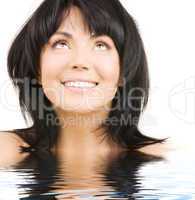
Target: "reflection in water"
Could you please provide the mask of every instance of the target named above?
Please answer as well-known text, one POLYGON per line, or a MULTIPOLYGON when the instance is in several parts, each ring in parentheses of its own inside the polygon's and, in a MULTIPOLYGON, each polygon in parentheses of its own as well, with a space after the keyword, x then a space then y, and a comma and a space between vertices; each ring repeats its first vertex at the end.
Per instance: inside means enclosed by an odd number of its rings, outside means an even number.
MULTIPOLYGON (((193 192, 194 185, 195 185, 192 179, 190 184, 191 188, 187 191, 188 185, 182 185, 186 190, 182 192, 174 190, 175 193, 171 193, 170 188, 174 186, 175 188, 179 185, 176 181, 178 181, 181 174, 173 168, 173 166, 177 167, 174 158, 176 156, 170 157, 173 161, 169 161, 159 157, 144 154, 140 152, 123 152, 116 156, 107 157, 101 160, 103 162, 94 163, 90 174, 82 173, 85 169, 80 166, 74 166, 65 158, 62 159, 47 152, 43 152, 41 153, 34 153, 21 162, 12 167, 0 169, 0 188, 1 192, 0 196, 0 200, 19 199, 28 200, 32 200, 73 199, 77 200, 82 199, 88 200, 105 199, 128 199, 132 200, 147 199, 176 199, 176 197, 180 197, 180 199, 194 199, 195 195, 193 192), (73 173, 75 169, 81 173, 77 174, 73 173), (176 174, 172 174, 175 170, 176 174), (169 178, 170 175, 173 181, 169 178)), ((85 157, 80 157, 80 159, 85 161, 85 157)), ((177 165, 181 161, 177 159, 177 165)))
MULTIPOLYGON (((98 199, 113 198, 118 199, 122 198, 134 199, 133 194, 137 193, 140 189, 140 178, 138 175, 139 168, 143 165, 148 162, 161 160, 161 158, 146 155, 142 153, 135 152, 131 153, 123 152, 116 157, 105 160, 98 166, 94 162, 95 170, 96 172, 89 177, 85 177, 81 176, 76 178, 72 175, 67 173, 69 171, 68 167, 69 163, 66 163, 66 160, 57 160, 54 155, 47 153, 32 154, 26 159, 10 169, 4 170, 4 173, 14 172, 22 181, 14 182, 18 189, 18 196, 22 197, 19 199, 51 199, 53 196, 53 199, 89 199, 93 197, 93 199, 98 199), (90 188, 93 184, 97 187, 90 188)), ((76 170, 80 171, 83 169, 78 169, 76 170)))

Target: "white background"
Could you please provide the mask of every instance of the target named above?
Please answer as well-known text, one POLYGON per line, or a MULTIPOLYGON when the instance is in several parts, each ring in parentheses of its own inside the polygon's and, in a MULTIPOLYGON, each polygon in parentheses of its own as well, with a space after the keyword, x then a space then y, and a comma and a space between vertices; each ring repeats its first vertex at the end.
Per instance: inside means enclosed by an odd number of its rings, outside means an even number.
MULTIPOLYGON (((150 97, 148 105, 140 121, 140 128, 145 134, 156 137, 165 137, 170 136, 174 143, 184 146, 193 146, 195 136, 195 58, 195 27, 194 23, 195 15, 195 9, 194 0, 171 0, 120 0, 136 21, 144 43, 148 60, 151 84, 150 97)), ((27 127, 20 113, 17 96, 10 84, 7 72, 6 63, 6 59, 8 48, 14 37, 20 29, 22 25, 42 0, 18 0, 16 1, 8 0, 1 2, 0 13, 0 91, 0 130, 8 130, 14 128, 18 128, 27 127)))

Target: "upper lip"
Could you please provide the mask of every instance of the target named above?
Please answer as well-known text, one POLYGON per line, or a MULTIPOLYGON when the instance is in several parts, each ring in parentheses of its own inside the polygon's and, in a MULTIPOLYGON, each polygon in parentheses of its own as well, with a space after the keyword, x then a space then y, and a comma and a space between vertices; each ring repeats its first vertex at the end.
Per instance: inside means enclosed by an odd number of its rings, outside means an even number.
POLYGON ((75 82, 75 81, 82 82, 89 82, 97 84, 99 83, 93 80, 86 79, 76 78, 70 78, 72 79, 67 79, 61 82, 62 83, 64 84, 66 82, 72 82, 70 81, 75 82))

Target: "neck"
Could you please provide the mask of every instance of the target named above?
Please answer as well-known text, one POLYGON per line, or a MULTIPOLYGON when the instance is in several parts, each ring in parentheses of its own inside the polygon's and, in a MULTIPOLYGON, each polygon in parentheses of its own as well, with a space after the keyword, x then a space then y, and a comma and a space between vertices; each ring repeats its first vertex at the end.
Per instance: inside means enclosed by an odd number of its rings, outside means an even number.
POLYGON ((73 151, 77 152, 81 151, 82 152, 86 150, 86 152, 91 152, 89 151, 94 150, 97 148, 99 149, 104 147, 108 148, 109 144, 105 137, 103 128, 97 129, 101 124, 104 120, 106 120, 108 116, 108 112, 104 111, 106 110, 101 110, 93 112, 85 113, 67 112, 63 110, 57 109, 57 113, 60 122, 61 128, 58 139, 55 150, 56 149, 62 151, 68 151, 73 152, 73 151))

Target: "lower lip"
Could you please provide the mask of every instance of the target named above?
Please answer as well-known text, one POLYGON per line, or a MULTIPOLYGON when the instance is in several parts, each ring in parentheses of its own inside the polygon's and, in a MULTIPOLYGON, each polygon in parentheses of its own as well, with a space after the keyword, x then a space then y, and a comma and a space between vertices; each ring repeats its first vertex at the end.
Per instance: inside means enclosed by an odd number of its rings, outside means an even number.
POLYGON ((82 87, 74 87, 62 85, 66 88, 64 89, 66 89, 70 91, 78 93, 89 92, 93 91, 97 86, 97 85, 93 87, 89 88, 87 87, 83 88, 85 87, 81 88, 82 87))

